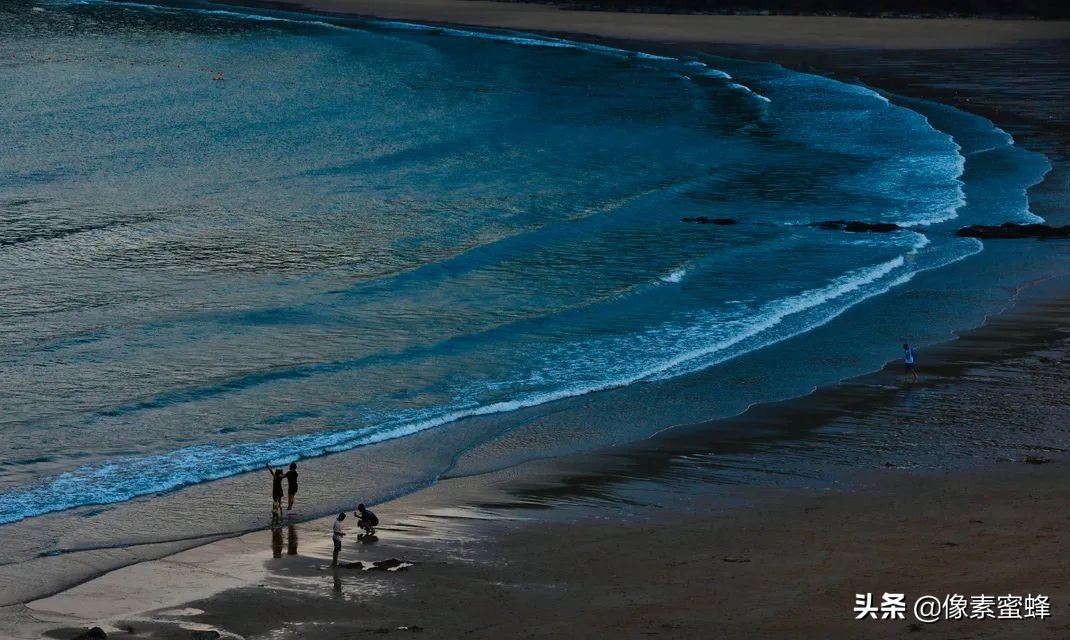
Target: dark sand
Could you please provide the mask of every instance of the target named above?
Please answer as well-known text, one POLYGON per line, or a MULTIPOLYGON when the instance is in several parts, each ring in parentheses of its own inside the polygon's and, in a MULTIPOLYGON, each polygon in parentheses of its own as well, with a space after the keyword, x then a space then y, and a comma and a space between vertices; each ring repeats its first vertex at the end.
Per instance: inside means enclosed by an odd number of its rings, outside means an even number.
MULTIPOLYGON (((703 515, 661 510, 627 521, 592 513, 562 522, 560 513, 541 521, 494 521, 465 526, 463 511, 440 524, 425 511, 410 513, 403 503, 382 510, 397 525, 383 529, 378 545, 346 545, 345 556, 366 561, 397 557, 417 563, 397 573, 324 568, 328 554, 321 531, 311 546, 315 556, 287 556, 267 562, 271 574, 257 583, 187 605, 204 613, 172 609, 151 619, 121 620, 114 626, 136 630, 135 637, 189 638, 190 621, 244 637, 357 638, 370 634, 407 635, 403 627, 422 629, 421 638, 643 638, 898 638, 912 631, 913 619, 855 621, 852 610, 856 593, 904 592, 912 600, 922 594, 1046 594, 1052 599, 1054 615, 1046 619, 936 622, 919 637, 962 638, 1065 638, 1070 632, 1068 613, 1070 563, 1063 552, 1070 464, 1059 462, 1037 467, 1011 462, 983 473, 933 479, 890 474, 862 493, 795 492, 752 495, 746 507, 716 508, 703 515), (418 526, 427 538, 403 538, 409 528, 418 526)), ((259 535, 266 550, 270 533, 259 535)), ((473 515, 496 516, 503 514, 478 511, 473 515)))
POLYGON ((280 2, 269 0, 246 0, 245 4, 294 5, 313 10, 422 22, 460 24, 476 26, 650 42, 669 42, 687 46, 715 42, 719 43, 795 47, 845 47, 869 49, 949 49, 1002 46, 1024 42, 1070 37, 1070 21, 949 19, 927 20, 804 16, 753 16, 685 15, 566 10, 551 5, 525 2, 499 2, 484 0, 303 0, 280 2))
MULTIPOLYGON (((73 629, 100 622, 121 637, 188 638, 192 628, 213 628, 242 637, 355 638, 381 633, 438 637, 660 637, 793 638, 914 637, 913 620, 856 622, 852 611, 855 592, 960 595, 1046 593, 1054 611, 1048 620, 945 622, 921 628, 919 638, 1070 638, 1068 570, 1061 551, 1070 463, 1064 460, 1070 435, 1070 294, 1065 280, 1032 287, 1018 308, 951 343, 924 352, 923 382, 913 388, 904 384, 898 366, 823 389, 803 398, 756 407, 739 417, 675 430, 641 443, 596 454, 528 464, 485 476, 453 479, 375 509, 386 523, 375 545, 347 541, 343 556, 347 561, 399 558, 417 563, 401 572, 329 570, 329 519, 255 533, 127 567, 45 600, 0 608, 0 638, 74 637, 73 629), (837 463, 837 446, 860 444, 872 450, 865 462, 837 463), (973 436, 1013 422, 1016 440, 973 443, 973 436), (795 464, 772 469, 764 453, 788 449, 795 464), (751 461, 753 482, 739 472, 740 462, 751 461), (1057 462, 1027 465, 1026 456, 1057 462)), ((773 60, 804 69, 821 69, 897 92, 942 100, 990 117, 1027 145, 1051 156, 1057 168, 1033 194, 1036 206, 1065 210, 1066 164, 1066 41, 1009 35, 1005 23, 969 20, 970 47, 1017 43, 1001 49, 933 52, 910 49, 940 44, 862 30, 871 50, 842 52, 843 41, 807 31, 805 48, 784 49, 780 26, 759 39, 650 36, 655 40, 687 40, 686 49, 773 60), (1055 65, 1023 88, 1020 71, 1029 60, 1055 65)), ((610 15, 604 35, 648 50, 666 45, 639 42, 610 15)), ((464 23, 465 14, 391 16, 464 23)), ((130 563, 162 554, 152 550, 121 550, 130 563)), ((502 26, 543 30, 554 28, 520 23, 502 26)), ((89 565, 74 572, 88 577, 100 571, 89 565)), ((418 11, 420 3, 404 2, 397 10, 418 11)), ((1065 261, 1052 266, 1052 274, 1067 272, 1065 261)), ((425 2, 435 6, 491 3, 425 2)))

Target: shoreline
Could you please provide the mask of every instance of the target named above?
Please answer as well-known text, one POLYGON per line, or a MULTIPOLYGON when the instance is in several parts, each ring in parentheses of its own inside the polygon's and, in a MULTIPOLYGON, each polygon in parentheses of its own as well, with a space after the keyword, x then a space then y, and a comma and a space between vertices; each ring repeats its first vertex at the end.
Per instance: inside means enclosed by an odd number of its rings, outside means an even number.
POLYGON ((833 49, 837 48, 874 50, 987 48, 1033 41, 1070 39, 1070 20, 989 20, 977 18, 898 19, 826 16, 671 14, 630 13, 564 9, 553 5, 483 0, 289 0, 281 1, 239 0, 230 4, 273 9, 290 9, 361 18, 411 21, 426 24, 491 28, 570 37, 691 46, 705 44, 775 46, 786 49, 799 48, 833 49))
MULTIPOLYGON (((459 563, 497 571, 523 551, 508 540, 522 535, 532 545, 560 534, 592 536, 596 550, 607 538, 620 537, 618 524, 638 517, 647 535, 656 536, 659 529, 679 532, 692 528, 729 546, 746 537, 736 529, 746 522, 743 531, 812 525, 798 519, 823 509, 853 509, 854 516, 878 495, 908 505, 916 492, 955 493, 955 501, 982 498, 968 493, 999 472, 1006 491, 1033 492, 1035 483, 1050 494, 1070 477, 1069 449, 1038 453, 1034 468, 1029 458, 991 460, 963 470, 913 468, 888 463, 783 485, 710 485, 668 470, 673 461, 714 447, 731 456, 731 437, 715 436, 713 427, 767 425, 773 415, 794 426, 801 417, 828 424, 834 415, 856 415, 860 406, 843 406, 848 397, 872 413, 894 398, 879 382, 900 373, 892 362, 881 369, 788 400, 756 404, 741 415, 668 430, 644 441, 592 453, 537 460, 493 472, 453 477, 374 507, 384 521, 377 546, 347 544, 342 560, 378 561, 394 558, 417 563, 405 579, 405 590, 436 588, 416 578, 434 570, 432 580, 449 582, 459 563), (1028 483, 1007 482, 1008 477, 1029 478, 1028 483)), ((331 516, 273 529, 267 528, 199 545, 173 555, 137 562, 30 603, 0 608, 0 620, 20 632, 13 638, 66 637, 79 628, 102 623, 114 632, 149 630, 155 637, 183 639, 190 630, 226 629, 228 621, 252 614, 268 589, 272 597, 298 598, 292 605, 302 607, 323 597, 322 590, 309 587, 327 576, 337 585, 364 579, 364 573, 340 568, 341 574, 324 569, 330 555, 328 538, 331 516), (278 555, 287 546, 298 556, 278 555)), ((1000 368, 1007 356, 993 357, 987 350, 1015 352, 1037 348, 1028 341, 993 342, 993 336, 1013 336, 1012 326, 1035 336, 1050 335, 1033 315, 1064 322, 1070 315, 1070 280, 1065 276, 1027 285, 1010 307, 978 327, 927 350, 924 376, 953 384, 970 366, 952 363, 968 351, 976 366, 1000 368)), ((685 554, 697 552, 700 540, 676 540, 662 546, 685 554)), ((721 563, 752 562, 730 554, 712 557, 721 563)), ((392 589, 373 595, 374 601, 390 602, 392 589)), ((542 549, 570 562, 567 551, 542 549)), ((795 637, 796 629, 782 636, 773 628, 768 637, 795 637)), ((471 628, 474 637, 496 637, 471 628)), ((324 615, 315 605, 305 614, 324 615)), ((435 615, 460 623, 437 609, 435 615)), ((395 601, 388 615, 397 615, 395 601)))
MULTIPOLYGON (((1008 627, 993 623, 958 622, 957 631, 981 632, 980 638, 1024 638, 1067 628, 1066 562, 1056 562, 1061 514, 1070 472, 1067 448, 1017 460, 990 460, 963 472, 886 466, 844 470, 840 477, 786 486, 709 486, 699 477, 681 477, 660 466, 711 446, 701 438, 711 430, 699 425, 627 447, 558 459, 534 461, 492 473, 449 479, 375 508, 384 522, 376 545, 345 543, 343 562, 398 559, 415 565, 399 573, 328 569, 330 517, 272 530, 266 529, 130 566, 1 616, 0 620, 19 622, 20 637, 72 637, 82 627, 101 623, 111 632, 149 633, 158 638, 185 638, 191 630, 218 630, 241 637, 286 629, 301 637, 346 638, 348 633, 393 631, 416 626, 448 636, 499 637, 514 623, 500 608, 503 597, 529 621, 551 612, 570 624, 627 634, 671 631, 670 637, 705 637, 714 622, 725 629, 724 638, 758 628, 769 638, 826 637, 851 632, 870 637, 899 637, 910 621, 854 627, 850 614, 852 590, 963 590, 1042 593, 1052 598, 1055 617, 1008 627), (590 580, 613 592, 584 607, 561 600, 570 589, 591 587, 590 580), (647 604, 633 619, 611 621, 625 592, 647 604), (664 608, 685 587, 720 602, 713 610, 699 602, 664 608), (451 609, 457 597, 477 610, 481 625, 451 609), (302 636, 292 624, 316 626, 317 621, 329 627, 302 636), (774 552, 786 545, 802 546, 790 561, 774 552), (764 618, 745 613, 758 605, 779 614, 764 618), (639 554, 620 569, 604 563, 639 554), (814 606, 824 617, 800 614, 814 606), (362 606, 359 617, 348 613, 357 602, 362 606), (942 563, 930 573, 926 563, 942 563), (717 579, 695 582, 708 573, 717 579)), ((1017 341, 992 342, 1018 328, 1043 341, 1051 335, 1039 318, 1065 325, 1070 309, 1065 278, 1026 289, 1019 304, 926 355, 941 354, 923 374, 955 389, 947 397, 972 394, 961 378, 986 378, 1011 366, 1017 356, 991 354, 1022 351, 1017 341)), ((794 399, 755 407, 729 422, 760 422, 778 414, 791 422, 809 414, 826 423, 815 404, 856 416, 860 407, 842 407, 842 396, 877 387, 871 379, 899 374, 886 369, 794 399)), ((1061 351, 1039 369, 1066 377, 1070 340, 1063 338, 1061 351)), ((537 630, 576 638, 564 621, 537 630)), ((862 398, 867 413, 881 415, 881 404, 862 398)), ((1040 343, 1024 341, 1025 352, 1034 354, 1040 343)), ((927 403, 933 411, 944 399, 932 398, 927 403)))
MULTIPOLYGON (((538 466, 542 464, 551 467, 555 467, 559 461, 552 461, 548 463, 542 463, 537 461, 532 463, 526 463, 516 467, 512 467, 503 471, 499 471, 488 474, 483 474, 475 476, 472 482, 477 483, 482 480, 489 480, 492 476, 495 477, 505 475, 505 476, 522 475, 530 470, 531 466, 538 466)), ((194 558, 201 557, 197 553, 212 553, 214 549, 226 549, 228 544, 236 544, 233 538, 222 542, 212 543, 209 545, 201 545, 194 548, 192 552, 194 558)), ((794 398, 789 400, 771 403, 765 403, 753 406, 752 409, 766 407, 781 407, 785 404, 794 402, 798 402, 814 394, 812 393, 800 398, 794 398)), ((418 504, 428 492, 418 490, 414 494, 410 494, 401 500, 401 502, 410 501, 414 501, 418 504), (421 496, 415 499, 414 496, 421 496)), ((146 562, 137 562, 127 568, 139 568, 143 569, 152 567, 151 562, 161 562, 158 560, 146 562)), ((850 386, 858 380, 853 377, 842 381, 838 384, 833 386, 839 387, 850 386)), ((254 538, 263 537, 266 533, 264 530, 244 535, 239 539, 244 539, 247 537, 254 538)), ((321 525, 321 521, 314 520, 304 526, 313 530, 317 530, 321 525)), ((1000 317, 1011 315, 1015 313, 1013 302, 1008 310, 1004 310, 1000 317)), ((956 339, 948 343, 941 343, 940 347, 947 347, 960 339, 956 339)), ((456 478, 444 481, 446 482, 465 481, 465 478, 456 478)), ((774 412, 779 410, 778 408, 767 409, 774 412)), ((728 418, 729 421, 739 418, 740 416, 733 418, 728 418)), ((587 459, 587 454, 582 454, 583 459, 587 459)), ((435 490, 433 487, 429 492, 433 494, 435 490)), ((865 374, 862 378, 874 374, 865 374)), ((559 34, 568 32, 555 31, 559 34)), ((718 423, 725 421, 723 420, 717 420, 718 423)), ((746 413, 751 413, 751 408, 746 413)), ((391 535, 397 535, 393 531, 391 535)), ((701 427, 690 427, 692 428, 703 428, 701 427)), ((763 20, 768 19, 763 16, 763 20)), ((229 548, 233 549, 235 547, 231 546, 229 548)), ((689 426, 683 429, 689 429, 689 426)), ((579 465, 583 466, 584 462, 579 465)), ((327 545, 323 545, 325 549, 327 545)), ((825 390, 825 387, 820 388, 825 390)))

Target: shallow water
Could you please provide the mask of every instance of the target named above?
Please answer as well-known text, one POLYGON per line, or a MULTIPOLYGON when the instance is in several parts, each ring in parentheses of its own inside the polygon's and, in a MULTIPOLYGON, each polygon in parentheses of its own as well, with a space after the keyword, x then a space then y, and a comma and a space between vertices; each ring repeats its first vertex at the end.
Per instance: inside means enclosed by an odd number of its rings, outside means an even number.
MULTIPOLYGON (((738 411, 751 402, 798 393, 894 357, 898 340, 934 340, 1005 302, 1008 288, 1045 259, 1045 248, 982 250, 981 243, 951 235, 961 224, 1033 221, 1026 192, 1050 167, 988 121, 939 104, 893 96, 772 65, 710 57, 666 58, 540 37, 225 10, 197 4, 166 8, 124 3, 17 3, 4 5, 0 31, 0 292, 0 382, 4 395, 0 449, 0 522, 154 494, 278 463, 438 429, 456 429, 458 417, 509 413, 532 434, 496 446, 499 428, 462 430, 442 451, 394 446, 394 473, 377 475, 379 495, 432 480, 451 459, 471 471, 638 438, 669 425, 738 411), (843 234, 810 228, 807 223, 838 218, 899 223, 905 230, 890 234, 843 234), (850 309, 845 353, 815 330, 850 309), (715 385, 720 366, 757 372, 744 387, 715 385), (739 219, 736 226, 691 225, 679 218, 701 215, 739 219), (653 402, 645 389, 677 384, 670 400, 653 402), (566 409, 554 401, 614 389, 566 409)), ((200 528, 219 531, 243 523, 242 516, 200 528)))

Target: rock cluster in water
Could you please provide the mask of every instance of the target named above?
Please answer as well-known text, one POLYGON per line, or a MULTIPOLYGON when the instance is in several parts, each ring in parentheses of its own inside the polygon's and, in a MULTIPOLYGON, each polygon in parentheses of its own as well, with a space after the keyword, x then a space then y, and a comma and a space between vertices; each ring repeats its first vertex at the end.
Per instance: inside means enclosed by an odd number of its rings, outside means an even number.
POLYGON ((698 217, 688 217, 682 218, 683 222, 703 224, 728 225, 733 225, 738 224, 736 220, 729 218, 709 218, 705 216, 698 217))
POLYGON ((831 220, 813 223, 809 226, 827 230, 834 230, 858 233, 872 232, 879 233, 885 233, 897 231, 902 227, 893 223, 871 223, 858 221, 836 220, 831 220))
POLYGON ((957 231, 957 235, 964 237, 971 237, 983 239, 1011 239, 1034 238, 1043 239, 1070 238, 1070 225, 1059 227, 1054 227, 1044 224, 1017 224, 1008 222, 997 226, 979 225, 973 225, 961 228, 957 231))
POLYGON ((399 571, 404 570, 416 563, 395 558, 373 562, 365 564, 359 561, 344 563, 341 566, 345 568, 352 568, 362 570, 385 571, 399 571))

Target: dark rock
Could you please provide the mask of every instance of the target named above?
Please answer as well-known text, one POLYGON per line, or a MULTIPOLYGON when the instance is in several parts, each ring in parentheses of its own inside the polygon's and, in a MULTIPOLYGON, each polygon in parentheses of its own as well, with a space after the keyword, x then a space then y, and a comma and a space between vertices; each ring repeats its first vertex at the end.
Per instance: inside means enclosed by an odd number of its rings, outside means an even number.
POLYGON ((899 225, 892 223, 871 223, 856 221, 834 220, 812 223, 811 226, 827 230, 834 230, 858 233, 868 232, 885 233, 896 231, 900 229, 899 225))
POLYGON ((1028 464, 1039 465, 1045 464, 1053 462, 1053 460, 1047 458, 1043 458, 1030 455, 1025 457, 1024 462, 1028 464))
POLYGON ((1027 224, 1005 223, 999 226, 973 225, 961 228, 957 231, 957 235, 964 237, 971 237, 983 239, 1021 239, 1028 238, 1047 239, 1070 238, 1070 225, 1059 227, 1054 227, 1044 224, 1027 224))
POLYGON ((108 636, 100 627, 93 627, 74 638, 74 640, 106 640, 108 636))
POLYGON ((214 630, 201 630, 197 631, 192 631, 190 638, 192 640, 217 640, 221 637, 220 633, 214 630))
POLYGON ((738 224, 736 220, 729 218, 709 218, 705 216, 698 217, 686 217, 681 220, 685 222, 703 224, 728 225, 733 225, 738 224))
POLYGON ((749 563, 751 559, 745 558, 738 558, 729 556, 721 559, 725 562, 734 563, 749 563))

